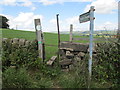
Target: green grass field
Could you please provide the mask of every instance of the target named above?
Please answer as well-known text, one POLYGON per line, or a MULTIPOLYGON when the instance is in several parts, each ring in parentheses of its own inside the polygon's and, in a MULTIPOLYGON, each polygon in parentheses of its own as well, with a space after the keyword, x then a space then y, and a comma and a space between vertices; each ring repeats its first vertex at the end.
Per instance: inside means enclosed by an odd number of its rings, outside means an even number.
MULTIPOLYGON (((35 40, 36 38, 36 33, 34 32, 29 31, 15 30, 4 29, 0 29, 2 32, 2 38, 22 38, 28 40, 35 40)), ((49 59, 51 56, 56 55, 57 51, 57 47, 58 43, 57 45, 58 41, 57 42, 58 38, 57 34, 51 33, 44 33, 45 45, 46 54, 46 58, 49 59), (56 45, 54 46, 47 46, 49 45, 56 45)), ((61 37, 61 41, 68 41, 69 39, 69 35, 63 35, 62 33, 61 37)))
MULTIPOLYGON (((57 51, 58 39, 58 35, 54 33, 44 33, 45 47, 46 55, 46 59, 49 59, 51 56, 56 55, 57 51), (54 46, 48 46, 50 45, 56 45, 54 46)), ((0 29, 1 32, 2 30, 2 38, 22 38, 28 40, 35 40, 36 38, 36 33, 34 32, 29 31, 17 30, 4 29, 0 29)), ((67 34, 62 34, 60 35, 61 41, 69 41, 69 35, 67 34)), ((72 37, 79 38, 90 38, 86 36, 81 36, 75 35, 72 37)), ((82 41, 84 40, 80 41, 73 41, 76 42, 85 43, 89 43, 89 40, 85 41, 86 40, 82 41)), ((104 42, 104 40, 102 41, 97 41, 94 43, 98 42, 96 43, 100 42, 104 42)), ((96 36, 95 38, 97 38, 96 36)))

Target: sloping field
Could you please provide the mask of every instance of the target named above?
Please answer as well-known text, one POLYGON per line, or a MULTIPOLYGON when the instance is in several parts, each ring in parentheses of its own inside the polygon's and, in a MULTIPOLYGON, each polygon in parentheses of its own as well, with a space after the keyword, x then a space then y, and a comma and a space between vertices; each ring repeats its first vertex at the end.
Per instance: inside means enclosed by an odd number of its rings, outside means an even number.
MULTIPOLYGON (((44 33, 45 46, 46 56, 48 60, 51 56, 56 55, 57 51, 58 35, 55 33, 44 33)), ((5 38, 23 38, 27 40, 35 40, 36 38, 36 32, 26 31, 20 30, 16 30, 4 29, 0 29, 1 32, 2 30, 2 37, 5 38)), ((77 40, 78 41, 74 41, 74 42, 87 43, 89 42, 89 37, 83 36, 74 35, 75 38, 82 38, 77 40), (82 40, 80 39, 85 38, 85 41, 84 39, 82 40)), ((61 34, 60 37, 61 37, 61 41, 69 41, 69 34, 61 34)), ((99 43, 100 42, 105 42, 107 39, 103 40, 96 40, 95 42, 99 43)), ((99 37, 95 37, 96 39, 99 37)))
MULTIPOLYGON (((36 38, 36 33, 34 32, 29 31, 15 30, 4 29, 0 29, 2 32, 2 38, 23 38, 27 40, 35 40, 36 38)), ((50 59, 49 58, 57 53, 57 42, 58 44, 57 40, 58 38, 57 34, 51 33, 44 33, 45 45, 46 55, 46 59, 50 59), (56 46, 51 46, 51 45, 55 45, 56 46)), ((64 41, 68 41, 69 39, 69 35, 66 35, 62 34, 61 36, 61 40, 64 41)))

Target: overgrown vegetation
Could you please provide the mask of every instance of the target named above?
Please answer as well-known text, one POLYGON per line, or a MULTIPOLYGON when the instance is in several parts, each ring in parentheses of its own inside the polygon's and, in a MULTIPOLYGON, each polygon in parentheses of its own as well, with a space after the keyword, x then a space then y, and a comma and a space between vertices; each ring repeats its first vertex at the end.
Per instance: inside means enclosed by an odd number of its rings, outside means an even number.
MULTIPOLYGON (((60 68, 56 66, 52 68, 45 65, 37 56, 38 56, 37 47, 37 42, 35 41, 29 46, 19 46, 16 44, 10 44, 10 40, 6 41, 8 42, 3 42, 2 49, 2 64, 3 74, 3 88, 58 88, 56 87, 63 88, 87 88, 88 82, 87 83, 88 71, 88 56, 86 56, 85 60, 81 61, 77 67, 72 71, 68 72, 61 72, 60 68), (13 67, 10 66, 15 66, 15 68, 13 67)), ((120 72, 119 74, 120 62, 120 53, 118 47, 120 47, 120 44, 116 42, 110 43, 111 42, 108 42, 104 43, 98 44, 97 53, 97 59, 93 59, 93 71, 91 87, 94 88, 119 88, 120 86, 119 82, 119 78, 120 72)), ((48 34, 44 34, 46 35, 45 38, 47 44, 51 44, 57 45, 57 35, 53 34, 49 35, 49 32, 48 34), (54 39, 53 37, 54 35, 54 39)), ((57 52, 57 47, 52 48, 49 46, 47 46, 46 49, 47 60, 57 52)), ((62 40, 67 36, 65 35, 62 36, 63 39, 62 40)), ((28 40, 32 39, 32 38, 27 37, 30 39, 28 40)), ((12 37, 10 38, 15 38, 13 37, 12 37)), ((66 40, 67 41, 68 37, 66 40)))
POLYGON ((3 88, 30 88, 32 86, 32 82, 31 79, 25 69, 21 69, 17 70, 13 68, 9 68, 6 70, 5 71, 2 76, 3 78, 3 88))
POLYGON ((109 42, 105 43, 98 44, 97 53, 98 51, 97 58, 97 65, 94 65, 93 70, 93 78, 103 86, 101 87, 107 87, 105 86, 109 87, 114 88, 119 88, 120 86, 119 79, 120 81, 119 77, 120 73, 119 71, 120 65, 120 53, 118 47, 120 47, 120 44, 116 42, 112 43, 107 43, 109 42))
POLYGON ((13 68, 8 68, 3 74, 3 88, 49 88, 53 86, 53 82, 48 76, 47 78, 42 75, 40 74, 42 73, 38 73, 36 74, 35 72, 34 77, 30 75, 26 69, 24 68, 17 69, 17 70, 13 68))
POLYGON ((34 41, 28 46, 20 46, 16 43, 14 43, 12 44, 9 38, 5 43, 5 40, 2 44, 2 50, 3 48, 2 53, 2 64, 3 68, 2 66, 3 71, 10 66, 16 66, 16 68, 21 67, 29 67, 27 68, 37 67, 39 64, 38 59, 39 61, 38 57, 37 44, 37 43, 38 42, 34 41))

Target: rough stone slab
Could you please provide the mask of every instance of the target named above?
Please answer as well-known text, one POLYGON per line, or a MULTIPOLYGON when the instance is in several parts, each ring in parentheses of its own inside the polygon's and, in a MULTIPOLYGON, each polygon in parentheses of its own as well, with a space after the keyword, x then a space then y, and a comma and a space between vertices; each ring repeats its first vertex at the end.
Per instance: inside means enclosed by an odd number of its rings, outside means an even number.
POLYGON ((25 45, 25 39, 19 39, 19 45, 25 45))
MULTIPOLYGON (((97 52, 96 47, 97 49, 97 45, 95 44, 93 44, 93 53, 96 53, 97 52)), ((89 53, 89 49, 88 47, 88 51, 89 53)))
POLYGON ((72 64, 72 60, 71 59, 67 59, 65 60, 59 61, 59 64, 63 66, 71 65, 72 64))
POLYGON ((69 59, 74 57, 74 54, 69 51, 66 51, 66 57, 69 58, 69 59))
POLYGON ((88 44, 78 43, 72 42, 74 43, 68 42, 61 42, 60 50, 61 49, 67 49, 71 51, 78 51, 83 52, 87 52, 88 48, 89 48, 89 44, 87 43, 88 44))
POLYGON ((13 41, 13 43, 18 43, 19 41, 19 39, 18 38, 14 38, 13 41))
POLYGON ((11 45, 12 43, 12 39, 4 38, 3 37, 2 42, 7 43, 8 41, 11 45))
POLYGON ((74 70, 74 66, 72 65, 70 65, 69 68, 69 70, 74 70))
POLYGON ((25 46, 28 46, 30 43, 30 41, 26 41, 25 44, 25 46))
POLYGON ((85 53, 81 52, 79 52, 78 55, 80 57, 84 57, 85 55, 85 53))
POLYGON ((60 50, 65 50, 74 51, 72 48, 60 47, 60 50))
POLYGON ((61 48, 59 53, 62 57, 62 55, 65 55, 65 51, 62 49, 61 48))
POLYGON ((97 60, 97 54, 93 54, 93 58, 97 60))
POLYGON ((50 65, 51 66, 55 60, 56 60, 57 56, 52 56, 48 62, 47 60, 47 65, 50 65))
POLYGON ((81 61, 75 60, 74 59, 73 66, 75 67, 79 66, 80 62, 81 61))
POLYGON ((7 42, 8 39, 7 38, 3 38, 2 40, 3 42, 7 42))
POLYGON ((70 51, 66 51, 66 56, 71 54, 70 51))
POLYGON ((47 65, 50 65, 50 67, 53 63, 53 61, 49 60, 48 62, 47 60, 47 65))
POLYGON ((52 56, 50 60, 53 61, 55 61, 57 57, 58 56, 52 56))

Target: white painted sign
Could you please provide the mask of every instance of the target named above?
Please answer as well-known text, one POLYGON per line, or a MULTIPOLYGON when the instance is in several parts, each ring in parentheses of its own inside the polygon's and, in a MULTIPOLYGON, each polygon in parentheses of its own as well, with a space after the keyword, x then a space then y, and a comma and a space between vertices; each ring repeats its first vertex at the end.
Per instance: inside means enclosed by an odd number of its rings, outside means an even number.
POLYGON ((36 28, 37 30, 41 30, 41 26, 39 25, 37 25, 36 28))
POLYGON ((90 21, 90 12, 86 12, 88 13, 85 13, 79 16, 79 22, 82 23, 89 21, 90 21))

